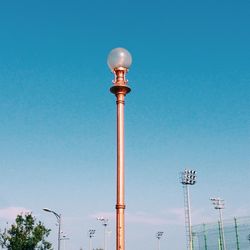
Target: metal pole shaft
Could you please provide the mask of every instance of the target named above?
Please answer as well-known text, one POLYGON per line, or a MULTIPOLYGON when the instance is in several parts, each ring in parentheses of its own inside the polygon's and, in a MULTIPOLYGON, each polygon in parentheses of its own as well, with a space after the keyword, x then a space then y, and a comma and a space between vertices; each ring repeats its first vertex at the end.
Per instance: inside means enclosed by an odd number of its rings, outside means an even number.
POLYGON ((117 99, 116 104, 117 102, 117 193, 116 216, 116 249, 119 250, 123 250, 125 249, 124 230, 124 212, 125 208, 124 195, 124 99, 125 93, 119 91, 116 95, 117 99))
POLYGON ((60 250, 61 236, 61 217, 59 214, 58 219, 58 250, 60 250))
POLYGON ((223 209, 219 209, 220 220, 221 230, 222 236, 223 246, 223 250, 226 250, 226 245, 225 241, 224 228, 222 217, 222 211, 221 210, 223 209))
POLYGON ((223 250, 222 243, 222 238, 221 225, 220 221, 218 221, 218 225, 219 235, 218 243, 219 245, 218 246, 219 250, 223 250))
POLYGON ((106 229, 107 225, 104 225, 104 250, 107 250, 107 246, 106 233, 106 229))
POLYGON ((206 226, 207 225, 203 224, 203 230, 204 242, 205 250, 207 250, 207 241, 206 230, 206 226))
POLYGON ((235 224, 235 230, 236 238, 236 242, 237 250, 240 250, 239 242, 238 229, 237 220, 235 216, 234 220, 235 224))
POLYGON ((191 214, 190 210, 191 212, 190 201, 189 187, 190 186, 186 185, 187 191, 187 195, 188 211, 188 225, 189 241, 189 249, 192 250, 193 246, 192 239, 192 228, 191 224, 192 226, 191 221, 191 214))
POLYGON ((90 235, 89 240, 89 250, 92 250, 92 237, 90 235))

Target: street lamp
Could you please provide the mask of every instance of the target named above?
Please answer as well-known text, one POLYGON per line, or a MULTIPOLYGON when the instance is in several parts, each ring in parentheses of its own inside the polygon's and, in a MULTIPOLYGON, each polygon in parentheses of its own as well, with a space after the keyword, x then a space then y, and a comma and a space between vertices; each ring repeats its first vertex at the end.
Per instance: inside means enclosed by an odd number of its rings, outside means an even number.
POLYGON ((223 199, 219 198, 210 198, 210 200, 211 200, 213 204, 215 209, 219 210, 220 225, 221 229, 222 237, 223 246, 223 250, 226 250, 226 245, 225 241, 224 228, 222 216, 222 209, 226 208, 225 207, 225 204, 223 199))
POLYGON ((160 231, 159 230, 156 234, 156 238, 158 239, 158 250, 160 250, 160 240, 164 232, 160 231))
POLYGON ((108 224, 108 219, 103 217, 98 217, 97 220, 99 220, 101 222, 104 227, 104 250, 107 250, 106 237, 106 228, 108 224))
POLYGON ((57 219, 58 225, 58 250, 60 250, 60 246, 61 236, 60 237, 61 233, 61 215, 52 210, 47 208, 43 208, 44 211, 47 212, 53 213, 55 215, 57 219))
POLYGON ((126 49, 120 48, 115 48, 109 53, 107 62, 109 67, 116 77, 113 81, 113 85, 109 90, 116 96, 117 112, 117 192, 116 215, 116 250, 125 250, 124 222, 124 212, 125 208, 124 191, 124 113, 125 95, 129 93, 131 90, 127 84, 128 82, 125 77, 132 62, 132 58, 130 54, 126 49))
POLYGON ((95 231, 94 229, 90 229, 88 232, 89 240, 89 250, 92 250, 92 238, 94 237, 95 231))
POLYGON ((62 240, 64 242, 64 246, 63 249, 66 250, 66 240, 67 240, 71 239, 65 235, 64 234, 61 238, 61 242, 62 240))
POLYGON ((182 172, 181 173, 181 182, 183 185, 184 196, 184 200, 185 220, 186 233, 187 241, 187 248, 188 250, 192 250, 193 248, 193 237, 192 232, 191 213, 190 200, 189 185, 194 185, 196 182, 196 171, 192 170, 188 170, 186 169, 182 172))

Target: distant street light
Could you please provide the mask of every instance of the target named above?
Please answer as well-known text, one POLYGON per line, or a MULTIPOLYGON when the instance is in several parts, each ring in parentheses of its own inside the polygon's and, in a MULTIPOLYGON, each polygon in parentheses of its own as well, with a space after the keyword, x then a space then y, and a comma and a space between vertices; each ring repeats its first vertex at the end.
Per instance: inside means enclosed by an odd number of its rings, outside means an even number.
POLYGON ((60 240, 64 242, 63 246, 64 245, 63 249, 66 250, 66 240, 67 240, 71 239, 65 235, 64 235, 60 238, 62 239, 60 240))
POLYGON ((210 200, 211 200, 213 204, 215 209, 219 210, 220 225, 222 234, 223 250, 226 250, 226 245, 224 232, 224 228, 222 216, 222 209, 226 208, 225 207, 225 204, 223 199, 219 198, 210 198, 210 200))
POLYGON ((132 58, 130 54, 126 49, 120 48, 115 48, 109 53, 107 62, 110 69, 114 74, 115 78, 113 81, 113 85, 109 90, 116 96, 117 112, 117 191, 116 214, 116 250, 125 250, 125 229, 124 214, 125 206, 124 167, 124 113, 125 97, 131 90, 127 83, 126 76, 132 62, 132 58))
POLYGON ((158 239, 157 249, 160 250, 160 240, 163 235, 164 232, 160 231, 159 230, 156 234, 156 238, 158 239))
POLYGON ((47 208, 43 208, 44 211, 52 213, 56 216, 58 224, 58 250, 60 250, 61 233, 61 215, 52 210, 47 208))
POLYGON ((190 196, 189 189, 189 185, 194 185, 196 182, 196 171, 192 170, 187 170, 187 169, 182 172, 181 173, 181 183, 183 184, 184 198, 185 219, 186 236, 187 240, 187 248, 188 250, 192 250, 193 248, 193 241, 192 228, 191 215, 190 196))
POLYGON ((94 229, 90 229, 88 232, 89 240, 89 250, 92 250, 92 238, 94 237, 95 231, 94 229))
POLYGON ((107 243, 106 234, 106 230, 108 223, 108 219, 103 217, 97 217, 97 220, 101 222, 104 227, 104 250, 107 250, 107 243))

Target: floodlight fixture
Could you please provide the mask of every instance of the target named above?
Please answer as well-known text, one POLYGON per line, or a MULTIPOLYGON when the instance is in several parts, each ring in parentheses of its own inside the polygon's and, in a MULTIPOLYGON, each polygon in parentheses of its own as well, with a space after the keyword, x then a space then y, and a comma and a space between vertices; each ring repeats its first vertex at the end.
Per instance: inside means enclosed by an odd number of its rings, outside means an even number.
POLYGON ((185 169, 181 174, 181 183, 184 185, 194 185, 196 182, 196 172, 195 170, 191 170, 185 169))
POLYGON ((90 229, 89 232, 89 238, 93 238, 96 230, 92 229, 90 229))
POLYGON ((218 197, 219 198, 210 198, 211 202, 212 200, 212 204, 213 204, 215 209, 224 209, 225 208, 225 204, 224 200, 218 197))
POLYGON ((156 238, 159 240, 163 235, 164 232, 160 231, 159 230, 156 234, 156 238))

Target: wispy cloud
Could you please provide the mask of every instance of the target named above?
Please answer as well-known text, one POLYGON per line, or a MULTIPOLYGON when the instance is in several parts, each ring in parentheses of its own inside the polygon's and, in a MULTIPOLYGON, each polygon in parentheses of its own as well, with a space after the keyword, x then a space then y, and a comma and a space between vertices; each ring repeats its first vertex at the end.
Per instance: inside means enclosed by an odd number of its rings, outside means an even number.
POLYGON ((240 207, 236 209, 234 213, 234 216, 237 217, 242 217, 249 216, 250 214, 250 210, 248 208, 244 207, 240 207))
MULTIPOLYGON (((183 208, 174 208, 167 211, 161 212, 162 213, 153 214, 148 212, 142 211, 131 212, 127 211, 125 213, 126 221, 129 223, 135 223, 153 225, 163 225, 167 224, 176 225, 183 224, 184 218, 184 213, 183 208)), ((99 213, 92 214, 88 217, 92 218, 103 217, 110 219, 108 220, 115 220, 115 212, 97 212, 99 213)))
POLYGON ((0 218, 6 220, 14 220, 18 214, 32 212, 29 209, 21 207, 7 207, 5 208, 0 208, 0 218))
MULTIPOLYGON (((182 225, 185 223, 184 212, 184 208, 182 207, 176 207, 178 208, 173 208, 166 210, 160 211, 156 213, 153 213, 142 211, 131 212, 127 211, 125 213, 125 218, 128 223, 135 223, 153 225, 182 225)), ((214 220, 214 216, 212 215, 207 214, 206 210, 202 209, 192 209, 192 215, 191 213, 193 225, 194 224, 199 224, 213 222, 214 220)), ((97 212, 97 213, 89 215, 89 218, 105 217, 112 221, 113 220, 114 222, 115 218, 115 212, 97 212)), ((243 210, 242 210, 237 214, 241 213, 241 215, 247 214, 247 211, 243 210)))
POLYGON ((115 220, 116 214, 115 216, 115 212, 109 212, 105 211, 107 212, 99 212, 89 215, 90 218, 94 218, 94 219, 102 217, 106 218, 110 220, 115 220))
MULTIPOLYGON (((173 208, 159 212, 158 211, 157 215, 144 212, 137 212, 133 214, 128 213, 127 215, 127 219, 128 221, 137 223, 138 222, 147 224, 158 225, 164 225, 162 224, 169 225, 181 225, 185 222, 184 213, 184 208, 182 207, 176 207, 178 208, 173 208)), ((212 219, 209 217, 205 216, 205 211, 201 210, 194 210, 193 208, 192 212, 192 216, 194 223, 199 223, 200 221, 204 222, 205 221, 209 221, 212 219)))
POLYGON ((151 225, 161 225, 166 224, 166 219, 164 217, 157 215, 155 215, 148 213, 140 211, 139 211, 135 213, 128 213, 126 217, 127 222, 132 223, 146 224, 151 225))

